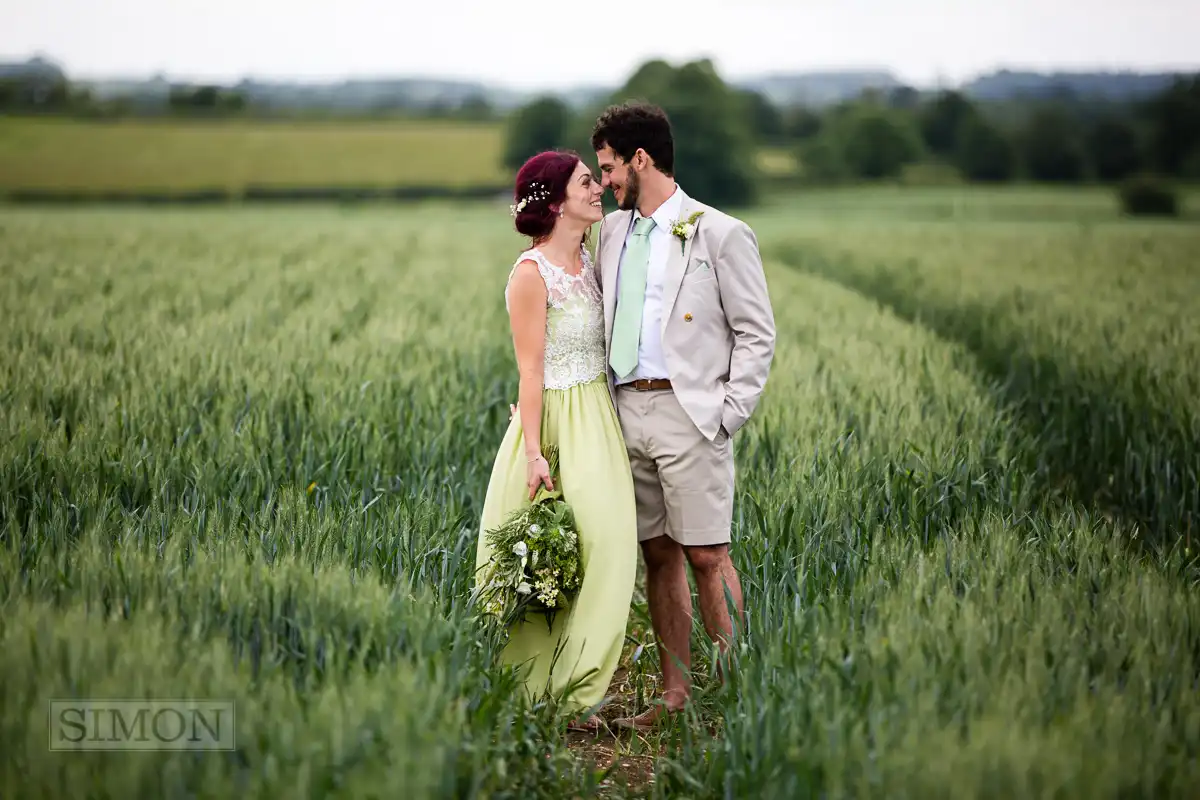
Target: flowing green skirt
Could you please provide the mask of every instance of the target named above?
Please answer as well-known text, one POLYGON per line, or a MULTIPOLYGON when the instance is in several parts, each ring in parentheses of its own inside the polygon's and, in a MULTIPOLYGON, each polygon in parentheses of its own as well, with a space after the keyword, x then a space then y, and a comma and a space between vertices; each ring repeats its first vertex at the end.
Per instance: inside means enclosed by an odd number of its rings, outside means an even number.
MULTIPOLYGON (((583 572, 582 586, 569 608, 557 613, 551 630, 541 615, 534 613, 512 628, 501 660, 522 667, 529 699, 537 701, 546 693, 577 711, 602 701, 620 660, 636 576, 637 556, 636 511, 631 471, 621 430, 604 377, 564 390, 547 389, 543 393, 541 444, 559 447, 559 475, 555 486, 574 510, 581 545, 583 572)), ((523 432, 518 413, 510 423, 495 460, 482 513, 476 570, 486 564, 491 555, 482 533, 503 524, 512 512, 529 505, 523 432)))

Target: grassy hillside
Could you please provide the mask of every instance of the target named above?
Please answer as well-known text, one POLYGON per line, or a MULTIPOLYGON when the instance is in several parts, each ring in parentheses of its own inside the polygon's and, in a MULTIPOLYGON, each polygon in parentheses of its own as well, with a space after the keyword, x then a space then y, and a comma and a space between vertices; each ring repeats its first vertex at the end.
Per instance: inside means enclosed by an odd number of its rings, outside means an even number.
POLYGON ((0 119, 0 189, 115 190, 150 190, 241 189, 247 186, 356 186, 439 185, 464 186, 504 182, 507 176, 500 166, 502 130, 498 125, 423 121, 305 121, 301 122, 136 120, 112 122, 86 122, 59 120, 0 119))

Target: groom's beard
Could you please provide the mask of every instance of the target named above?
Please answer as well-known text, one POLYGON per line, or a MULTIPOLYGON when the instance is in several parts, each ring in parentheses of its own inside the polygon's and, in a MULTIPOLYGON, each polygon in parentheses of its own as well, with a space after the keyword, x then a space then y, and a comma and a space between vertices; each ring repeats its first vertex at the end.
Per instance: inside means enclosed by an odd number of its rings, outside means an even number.
POLYGON ((639 196, 639 179, 637 173, 629 169, 623 199, 619 205, 621 210, 633 210, 637 208, 639 196))

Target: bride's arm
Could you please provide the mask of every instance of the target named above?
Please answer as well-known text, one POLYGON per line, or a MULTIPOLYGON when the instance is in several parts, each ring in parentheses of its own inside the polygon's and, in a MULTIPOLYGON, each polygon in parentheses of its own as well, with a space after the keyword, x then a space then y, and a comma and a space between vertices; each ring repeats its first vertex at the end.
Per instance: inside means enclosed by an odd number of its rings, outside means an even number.
POLYGON ((510 322, 519 374, 518 409, 522 426, 527 461, 541 454, 541 424, 547 293, 545 284, 534 261, 526 260, 518 265, 512 277, 509 292, 509 304, 510 322))

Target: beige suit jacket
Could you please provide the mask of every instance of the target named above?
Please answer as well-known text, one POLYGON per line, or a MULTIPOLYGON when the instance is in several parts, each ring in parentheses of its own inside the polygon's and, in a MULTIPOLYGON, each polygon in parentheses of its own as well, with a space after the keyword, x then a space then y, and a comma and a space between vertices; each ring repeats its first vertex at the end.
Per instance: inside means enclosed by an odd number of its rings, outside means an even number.
MULTIPOLYGON (((675 395, 698 429, 710 440, 715 440, 722 427, 731 437, 752 416, 766 384, 774 352, 776 333, 774 319, 756 236, 744 222, 684 195, 679 218, 686 220, 693 212, 702 211, 693 236, 684 243, 672 235, 663 286, 662 347, 675 395)), ((611 344, 617 294, 617 276, 633 212, 617 210, 601 220, 595 263, 603 295, 607 362, 611 344)), ((607 379, 615 400, 615 377, 610 366, 607 379)))

